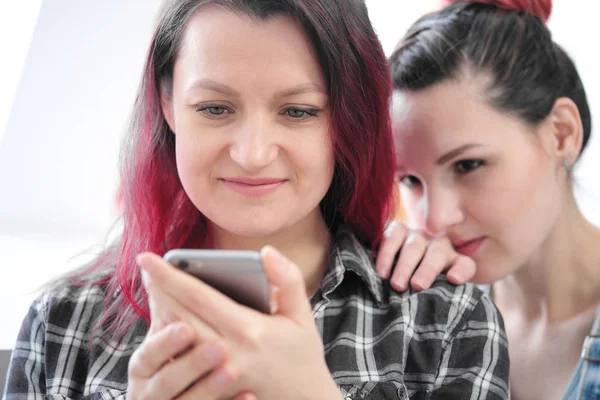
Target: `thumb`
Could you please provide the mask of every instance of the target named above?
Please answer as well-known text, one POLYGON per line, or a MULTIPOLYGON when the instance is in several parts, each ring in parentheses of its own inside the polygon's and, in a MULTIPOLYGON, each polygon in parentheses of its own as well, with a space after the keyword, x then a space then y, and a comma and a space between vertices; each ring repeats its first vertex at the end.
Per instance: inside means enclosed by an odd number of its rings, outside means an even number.
POLYGON ((272 285, 278 288, 277 309, 277 314, 287 316, 299 323, 304 323, 309 321, 313 323, 310 303, 307 298, 304 279, 300 270, 298 267, 274 248, 270 246, 266 246, 261 251, 262 261, 269 280, 272 285))

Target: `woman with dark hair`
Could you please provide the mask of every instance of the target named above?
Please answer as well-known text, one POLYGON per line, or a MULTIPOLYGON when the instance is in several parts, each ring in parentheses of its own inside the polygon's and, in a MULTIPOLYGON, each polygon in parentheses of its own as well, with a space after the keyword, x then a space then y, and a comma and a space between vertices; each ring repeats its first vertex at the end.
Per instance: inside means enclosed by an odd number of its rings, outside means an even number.
POLYGON ((397 294, 376 276, 371 256, 393 207, 394 157, 389 105, 392 86, 387 62, 361 0, 176 0, 165 3, 149 51, 126 145, 122 169, 124 232, 118 243, 90 266, 57 283, 35 301, 22 326, 10 368, 6 398, 102 398, 155 399, 180 398, 338 399, 425 398, 508 398, 508 356, 502 321, 489 298, 471 284, 457 287, 440 278, 431 289, 415 294, 397 294), (269 316, 240 305, 204 283, 174 268, 159 256, 173 248, 237 249, 260 250, 267 274, 275 291, 276 308, 269 316))
MULTIPOLYGON (((561 47, 554 42, 545 23, 551 12, 551 0, 506 0, 497 1, 456 2, 417 21, 400 42, 390 60, 395 89, 392 111, 398 163, 397 174, 409 226, 437 237, 448 237, 458 252, 472 258, 477 266, 473 282, 486 284, 506 323, 511 363, 511 399, 600 399, 600 229, 588 221, 579 210, 573 191, 572 167, 588 143, 591 132, 591 118, 584 87, 573 62, 561 47)), ((385 278, 391 264, 386 260, 379 271, 385 278)), ((397 246, 389 239, 382 249, 397 246)))

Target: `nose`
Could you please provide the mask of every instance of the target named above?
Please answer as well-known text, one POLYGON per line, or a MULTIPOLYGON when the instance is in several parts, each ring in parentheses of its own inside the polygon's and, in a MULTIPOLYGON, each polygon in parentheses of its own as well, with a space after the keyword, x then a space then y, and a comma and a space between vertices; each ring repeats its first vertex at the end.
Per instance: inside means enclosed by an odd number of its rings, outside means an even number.
POLYGON ((260 171, 271 163, 278 157, 279 147, 276 141, 275 133, 275 129, 270 127, 268 121, 258 118, 254 118, 243 125, 235 135, 229 150, 230 156, 233 160, 245 170, 251 173, 260 171))
POLYGON ((460 196, 456 191, 449 188, 437 188, 433 190, 429 190, 425 197, 423 204, 424 228, 428 235, 433 236, 445 235, 451 228, 461 223, 464 219, 464 214, 461 205, 460 196))

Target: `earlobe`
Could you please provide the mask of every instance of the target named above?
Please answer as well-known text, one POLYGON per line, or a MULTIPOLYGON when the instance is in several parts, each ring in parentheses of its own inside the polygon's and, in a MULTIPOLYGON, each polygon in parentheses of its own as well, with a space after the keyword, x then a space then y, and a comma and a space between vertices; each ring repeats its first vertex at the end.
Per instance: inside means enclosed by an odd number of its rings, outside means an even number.
POLYGON ((554 139, 554 147, 553 151, 558 159, 565 160, 571 165, 575 162, 581 150, 583 135, 583 127, 578 108, 571 99, 562 97, 556 100, 549 117, 551 122, 554 139))

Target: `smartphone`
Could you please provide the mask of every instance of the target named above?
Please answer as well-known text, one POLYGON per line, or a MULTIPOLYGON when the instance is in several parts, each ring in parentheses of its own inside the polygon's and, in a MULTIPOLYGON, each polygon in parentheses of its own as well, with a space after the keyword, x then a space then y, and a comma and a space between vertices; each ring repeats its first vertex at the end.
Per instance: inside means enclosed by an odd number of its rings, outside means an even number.
POLYGON ((271 308, 271 293, 270 284, 261 261, 260 253, 255 251, 232 250, 174 249, 166 253, 163 258, 177 268, 201 280, 241 304, 252 308, 263 313, 270 314, 271 308))

